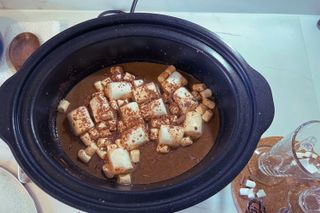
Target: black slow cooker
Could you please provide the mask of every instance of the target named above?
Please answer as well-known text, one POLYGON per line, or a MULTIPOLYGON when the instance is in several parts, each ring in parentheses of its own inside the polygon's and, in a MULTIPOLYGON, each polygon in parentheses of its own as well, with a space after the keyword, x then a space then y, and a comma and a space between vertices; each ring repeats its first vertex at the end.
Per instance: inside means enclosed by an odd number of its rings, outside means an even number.
POLYGON ((262 134, 271 124, 274 114, 274 107, 270 87, 264 78, 246 63, 242 57, 211 32, 193 23, 169 16, 138 13, 121 14, 98 18, 81 23, 60 33, 41 46, 29 59, 18 73, 6 81, 0 88, 1 109, 0 114, 0 136, 9 146, 19 164, 32 180, 45 191, 62 202, 83 210, 93 212, 173 212, 194 205, 215 194, 233 180, 249 160, 262 134), (216 143, 207 156, 196 166, 182 175, 166 181, 145 185, 121 186, 109 181, 99 179, 81 170, 69 159, 60 146, 55 127, 56 110, 59 100, 64 97, 74 85, 89 74, 107 66, 135 61, 143 61, 174 65, 179 69, 186 71, 206 84, 216 93, 215 97, 220 113, 221 126, 216 143))

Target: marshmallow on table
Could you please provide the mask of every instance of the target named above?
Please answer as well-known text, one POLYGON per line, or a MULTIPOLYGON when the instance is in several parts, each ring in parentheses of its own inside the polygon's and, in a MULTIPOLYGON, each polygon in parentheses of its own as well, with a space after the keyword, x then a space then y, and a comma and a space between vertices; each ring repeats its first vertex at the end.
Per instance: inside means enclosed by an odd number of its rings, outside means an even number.
POLYGON ((196 139, 200 137, 203 133, 203 122, 201 114, 195 111, 189 111, 191 112, 187 112, 185 121, 184 122, 184 131, 185 135, 189 136, 194 139, 196 139))
POLYGON ((162 82, 161 85, 166 92, 169 93, 173 93, 174 91, 182 86, 188 85, 186 84, 188 83, 187 81, 179 72, 175 71, 173 73, 169 75, 169 77, 162 82))
POLYGON ((111 168, 112 173, 115 174, 123 174, 129 172, 133 169, 133 166, 130 159, 129 153, 126 149, 120 148, 114 148, 116 149, 111 149, 107 151, 107 154, 111 168))
POLYGON ((191 93, 184 87, 181 87, 175 91, 173 95, 173 98, 175 102, 176 102, 183 113, 185 113, 194 109, 197 107, 198 103, 193 97, 191 93))
POLYGON ((81 106, 77 108, 69 113, 67 117, 74 133, 77 137, 78 136, 86 132, 90 129, 94 127, 94 124, 86 107, 85 106, 81 106))
POLYGON ((114 114, 111 110, 110 112, 110 107, 108 102, 106 98, 102 93, 99 93, 93 97, 90 101, 90 108, 94 119, 96 123, 106 120, 112 119, 114 118, 114 114))
POLYGON ((110 82, 112 83, 108 83, 104 91, 106 96, 109 97, 110 100, 117 99, 122 99, 131 98, 132 96, 132 84, 128 82, 110 82))
POLYGON ((121 107, 120 108, 121 115, 122 119, 126 126, 130 128, 131 127, 135 126, 144 122, 141 116, 138 104, 135 102, 131 102, 121 107))
POLYGON ((247 186, 245 187, 253 188, 257 185, 256 184, 255 182, 250 180, 246 180, 245 185, 247 186))
POLYGON ((125 131, 121 133, 121 140, 123 147, 124 147, 129 150, 132 150, 138 147, 148 141, 149 141, 148 133, 143 125, 139 125, 125 131))
POLYGON ((140 104, 141 103, 143 103, 147 101, 155 99, 160 97, 160 93, 158 87, 154 84, 156 83, 151 82, 138 87, 134 89, 133 90, 133 96, 136 102, 140 104))
POLYGON ((150 102, 149 103, 141 104, 140 107, 141 114, 143 117, 144 118, 148 119, 158 117, 165 115, 167 115, 167 111, 166 106, 161 98, 159 99, 157 99, 150 102))
POLYGON ((158 144, 161 145, 175 146, 179 146, 184 134, 184 130, 183 127, 170 125, 161 125, 159 132, 158 139, 158 144))
POLYGON ((258 198, 261 198, 266 197, 266 194, 264 190, 263 189, 259 189, 256 194, 258 198))

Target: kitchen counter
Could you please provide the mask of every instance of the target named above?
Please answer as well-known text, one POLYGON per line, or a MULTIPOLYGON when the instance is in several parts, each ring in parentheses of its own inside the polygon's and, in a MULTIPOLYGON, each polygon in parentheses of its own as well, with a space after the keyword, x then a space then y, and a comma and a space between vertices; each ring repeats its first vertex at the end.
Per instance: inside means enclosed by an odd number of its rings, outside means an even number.
MULTIPOLYGON (((272 89, 275 106, 275 118, 270 128, 265 132, 263 136, 280 135, 285 135, 304 122, 313 119, 320 119, 320 31, 316 25, 320 16, 263 14, 205 13, 184 13, 162 12, 165 14, 189 20, 205 27, 219 35, 223 40, 239 52, 251 66, 262 74, 268 81, 272 89)), ((20 22, 59 21, 60 25, 60 31, 83 21, 97 17, 101 11, 84 11, 12 10, 0 10, 0 32, 3 38, 4 31, 15 23, 20 22)), ((232 199, 230 184, 227 187, 214 196, 197 205, 182 211, 184 213, 206 213, 213 212, 230 213, 237 212, 232 199)), ((68 213, 79 211, 56 200, 37 187, 34 183, 31 182, 25 185, 35 200, 39 211, 49 213, 61 212, 68 213)), ((16 175, 17 164, 6 144, 0 140, 0 165, 16 175)), ((0 84, 15 72, 0 68, 0 84)), ((0 108, 4 103, 0 101, 0 108)), ((0 63, 6 63, 4 59, 0 63)))

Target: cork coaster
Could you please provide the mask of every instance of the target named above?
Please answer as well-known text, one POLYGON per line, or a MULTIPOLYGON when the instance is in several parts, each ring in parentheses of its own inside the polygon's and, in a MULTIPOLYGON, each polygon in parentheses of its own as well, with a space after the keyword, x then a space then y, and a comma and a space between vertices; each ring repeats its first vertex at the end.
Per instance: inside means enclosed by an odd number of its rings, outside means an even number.
MULTIPOLYGON (((277 212, 281 208, 288 207, 290 198, 291 202, 291 206, 292 210, 296 213, 302 212, 299 207, 297 199, 298 197, 298 192, 306 188, 313 186, 320 186, 320 181, 306 180, 300 180, 289 178, 280 178, 275 184, 271 185, 262 182, 258 180, 253 177, 248 165, 257 164, 257 158, 254 154, 247 165, 236 178, 232 181, 232 196, 238 210, 238 212, 245 212, 249 199, 245 196, 240 196, 239 192, 240 188, 244 188, 245 184, 244 182, 248 179, 256 181, 256 190, 262 189, 266 192, 267 196, 263 198, 263 202, 266 208, 266 212, 277 212)), ((278 136, 270 137, 264 138, 260 140, 257 148, 270 148, 280 140, 283 138, 278 136)))

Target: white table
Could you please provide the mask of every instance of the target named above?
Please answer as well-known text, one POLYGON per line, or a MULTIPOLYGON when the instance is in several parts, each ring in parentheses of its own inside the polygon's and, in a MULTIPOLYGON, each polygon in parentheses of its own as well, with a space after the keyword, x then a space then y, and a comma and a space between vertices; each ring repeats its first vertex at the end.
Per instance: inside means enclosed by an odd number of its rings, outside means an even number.
MULTIPOLYGON (((291 131, 305 121, 313 119, 320 119, 320 30, 315 26, 320 16, 256 14, 224 14, 202 13, 162 13, 189 20, 205 27, 221 36, 223 40, 239 51, 249 64, 261 73, 268 81, 272 88, 276 111, 274 120, 270 128, 265 132, 264 136, 275 135, 284 135, 291 131)), ((101 11, 36 11, 0 10, 0 32, 12 22, 27 21, 60 21, 63 30, 77 23, 96 17, 101 11)), ((230 185, 208 200, 181 212, 188 213, 194 212, 199 213, 215 212, 228 213, 236 212, 231 195, 230 185)), ((25 185, 34 198, 38 206, 39 212, 53 213, 58 212, 79 212, 79 211, 60 202, 48 195, 31 182, 25 185)), ((16 174, 17 164, 7 146, 1 140, 0 145, 0 165, 16 174)))

